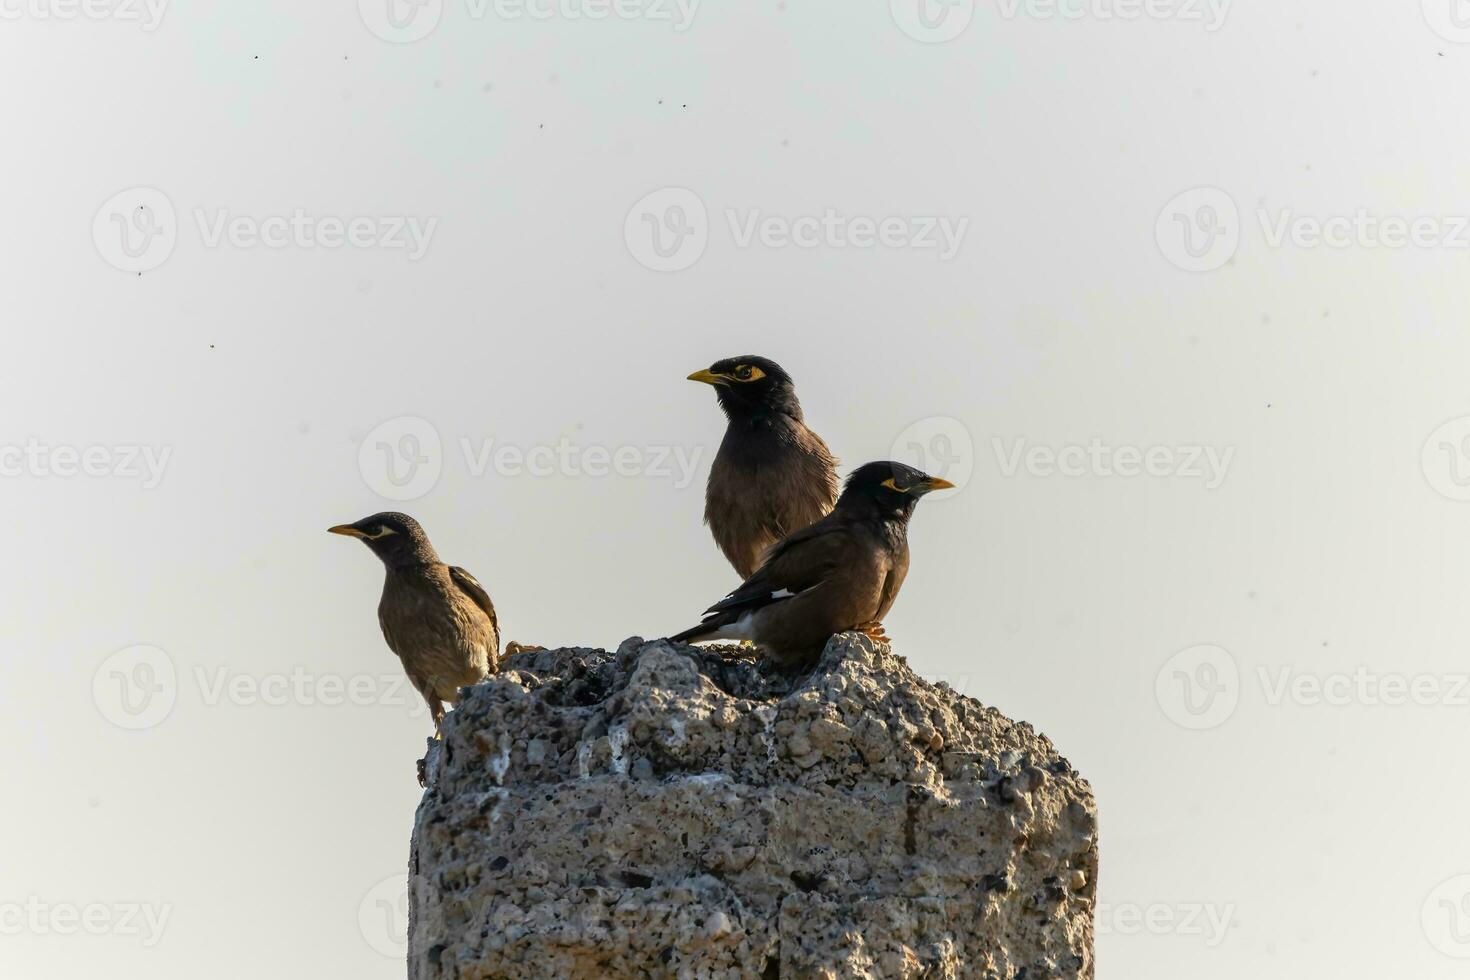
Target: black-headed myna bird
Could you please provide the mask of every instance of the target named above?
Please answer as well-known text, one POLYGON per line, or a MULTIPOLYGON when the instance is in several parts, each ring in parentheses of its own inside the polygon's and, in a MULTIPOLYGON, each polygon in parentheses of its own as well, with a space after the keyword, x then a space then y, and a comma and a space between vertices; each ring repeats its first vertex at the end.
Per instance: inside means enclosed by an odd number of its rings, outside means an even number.
POLYGON ((352 523, 330 527, 329 532, 360 538, 386 566, 386 577, 378 610, 381 629, 388 646, 399 657, 410 680, 428 704, 437 732, 445 712, 443 702, 457 703, 461 687, 474 685, 498 670, 500 643, 497 616, 487 592, 467 570, 443 563, 418 522, 403 513, 385 512, 352 523))
POLYGON ((877 639, 885 639, 880 622, 892 607, 909 568, 908 523, 920 496, 954 485, 898 462, 876 462, 863 465, 850 476, 832 514, 777 543, 762 566, 743 585, 707 611, 704 623, 669 639, 685 642, 734 639, 754 641, 767 657, 785 666, 806 665, 816 659, 833 633, 858 629, 877 639))
POLYGON ((760 565, 768 550, 783 538, 819 520, 831 511, 838 493, 837 462, 822 439, 806 426, 792 379, 778 364, 764 357, 750 355, 718 361, 709 368, 690 375, 688 379, 714 385, 720 406, 728 420, 726 432, 712 466, 706 490, 705 521, 720 549, 742 578, 748 578, 760 565))

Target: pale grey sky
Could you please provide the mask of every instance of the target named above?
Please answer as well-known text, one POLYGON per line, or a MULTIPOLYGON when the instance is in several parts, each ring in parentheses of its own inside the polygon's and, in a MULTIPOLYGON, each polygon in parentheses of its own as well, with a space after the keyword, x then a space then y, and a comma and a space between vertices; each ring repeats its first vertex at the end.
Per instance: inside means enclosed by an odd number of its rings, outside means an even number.
POLYGON ((1094 784, 1102 814, 1100 980, 1274 976, 1458 978, 1470 953, 1470 803, 1457 750, 1470 738, 1470 559, 1469 131, 1470 3, 1078 0, 704 3, 438 0, 316 3, 0 0, 7 338, 0 397, 0 492, 11 518, 0 618, 0 778, 13 797, 0 823, 0 974, 21 978, 400 977, 393 915, 417 791, 412 768, 430 728, 377 632, 378 563, 324 528, 391 506, 419 516, 445 559, 469 567, 493 595, 511 639, 605 646, 681 628, 734 583, 700 522, 703 481, 723 424, 709 391, 683 378, 721 356, 761 352, 791 370, 813 425, 849 465, 898 453, 964 478, 963 491, 925 501, 913 524, 914 569, 887 627, 915 667, 1044 730, 1094 784))

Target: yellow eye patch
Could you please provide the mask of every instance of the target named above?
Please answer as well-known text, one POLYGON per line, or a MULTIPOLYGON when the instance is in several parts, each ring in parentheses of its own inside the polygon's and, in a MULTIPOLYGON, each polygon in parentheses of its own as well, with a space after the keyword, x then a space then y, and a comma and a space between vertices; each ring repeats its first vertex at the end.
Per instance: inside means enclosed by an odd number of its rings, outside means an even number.
POLYGON ((758 367, 750 365, 739 365, 730 376, 736 380, 742 382, 752 382, 765 377, 765 373, 758 367))
POLYGON ((881 484, 881 486, 901 493, 907 492, 906 489, 897 485, 894 478, 890 477, 881 484))

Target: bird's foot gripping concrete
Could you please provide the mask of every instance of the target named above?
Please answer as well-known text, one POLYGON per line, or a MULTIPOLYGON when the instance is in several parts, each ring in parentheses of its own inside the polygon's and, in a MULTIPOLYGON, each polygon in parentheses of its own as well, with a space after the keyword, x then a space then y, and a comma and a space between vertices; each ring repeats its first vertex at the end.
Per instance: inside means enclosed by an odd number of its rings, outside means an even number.
POLYGON ((891 644, 891 638, 886 634, 883 624, 879 621, 873 621, 856 626, 855 631, 861 633, 877 643, 891 644))
POLYGON ((815 670, 796 679, 708 649, 631 639, 616 651, 560 649, 508 657, 501 674, 472 689, 444 722, 445 739, 429 753, 430 785, 417 816, 412 847, 409 974, 412 980, 529 980, 533 978, 873 978, 1090 978, 1097 863, 1096 812, 1090 789, 1043 735, 949 689, 917 678, 904 660, 856 632, 833 637, 815 670))

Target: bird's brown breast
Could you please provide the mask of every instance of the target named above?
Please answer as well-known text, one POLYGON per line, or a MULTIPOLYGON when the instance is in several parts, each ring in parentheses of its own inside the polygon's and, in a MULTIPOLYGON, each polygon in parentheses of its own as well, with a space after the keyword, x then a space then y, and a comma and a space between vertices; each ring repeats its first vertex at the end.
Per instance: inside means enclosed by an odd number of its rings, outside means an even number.
POLYGON ((494 625, 482 609, 455 586, 445 565, 389 570, 379 606, 380 625, 388 645, 399 656, 414 686, 447 701, 455 701, 459 688, 480 682, 491 672, 499 644, 494 625))
POLYGON ((799 422, 783 416, 764 428, 732 423, 713 463, 706 493, 705 518, 719 548, 743 578, 747 578, 759 567, 767 551, 782 538, 817 521, 830 512, 837 496, 836 462, 821 439, 799 422))

